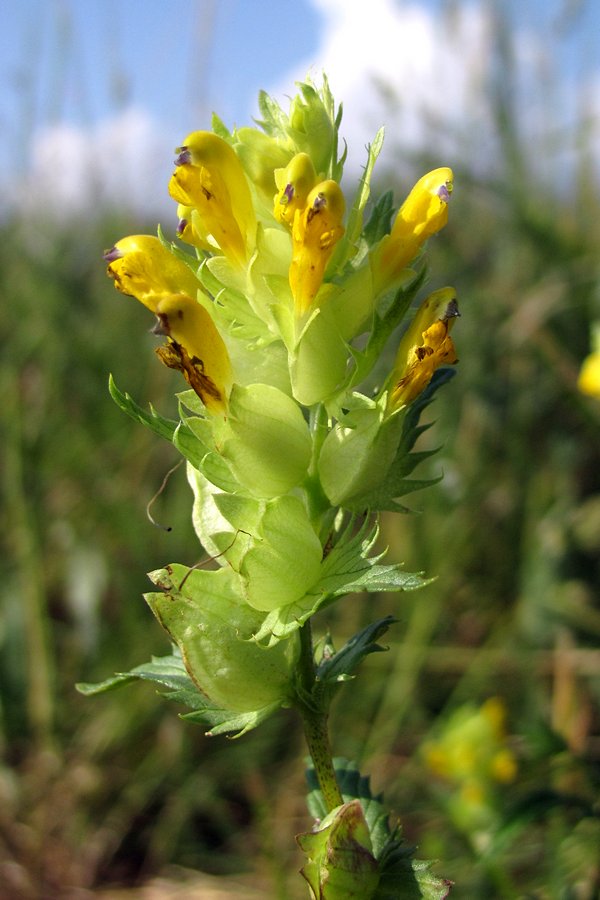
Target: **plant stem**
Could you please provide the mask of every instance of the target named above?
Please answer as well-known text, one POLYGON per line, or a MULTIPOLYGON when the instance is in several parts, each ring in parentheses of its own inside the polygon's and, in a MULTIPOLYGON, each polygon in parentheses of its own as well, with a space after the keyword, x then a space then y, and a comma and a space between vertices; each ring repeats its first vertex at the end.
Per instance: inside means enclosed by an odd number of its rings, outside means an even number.
POLYGON ((300 638, 301 652, 298 665, 299 679, 303 697, 298 703, 298 708, 303 720, 304 731, 307 744, 312 760, 319 785, 328 811, 332 810, 344 802, 336 779, 327 726, 328 713, 321 703, 314 702, 315 669, 314 664, 311 627, 309 619, 300 629, 300 638))

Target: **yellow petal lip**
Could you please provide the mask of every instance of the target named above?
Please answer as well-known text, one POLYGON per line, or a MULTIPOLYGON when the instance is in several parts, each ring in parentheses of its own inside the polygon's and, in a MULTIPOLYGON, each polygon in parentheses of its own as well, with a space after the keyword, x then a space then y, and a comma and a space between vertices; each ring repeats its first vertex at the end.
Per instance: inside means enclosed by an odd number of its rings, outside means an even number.
POLYGON ((161 297, 165 295, 184 293, 195 297, 200 286, 193 272, 187 264, 178 258, 165 247, 157 237, 148 235, 132 235, 119 240, 104 256, 108 263, 108 274, 114 281, 116 289, 127 295, 133 296, 154 312, 161 297))
POLYGON ((157 323, 153 332, 168 336, 168 344, 157 351, 161 359, 169 367, 179 369, 211 413, 226 413, 228 396, 231 389, 233 377, 229 356, 224 343, 209 313, 199 302, 182 293, 163 296, 156 304, 157 323))
POLYGON ((391 238, 403 236, 408 227, 418 236, 429 236, 439 230, 447 221, 447 208, 453 188, 453 171, 447 167, 441 167, 426 174, 419 179, 400 208, 397 218, 391 233, 391 238))
POLYGON ((337 243, 345 231, 342 222, 345 211, 345 199, 340 187, 334 180, 327 180, 317 184, 308 194, 305 209, 295 211, 292 232, 293 243, 292 260, 289 272, 289 280, 297 316, 302 317, 311 307, 321 285, 327 264, 337 243))
POLYGON ((273 213, 277 220, 291 227, 296 210, 302 210, 307 202, 307 197, 317 181, 317 176, 310 156, 304 152, 294 155, 287 168, 275 171, 275 182, 280 191, 275 195, 273 213))
POLYGON ((187 136, 183 144, 176 149, 175 169, 169 183, 169 192, 172 198, 187 209, 196 213, 191 229, 182 234, 183 239, 200 247, 225 254, 235 265, 244 266, 254 248, 256 233, 256 219, 249 186, 242 165, 233 148, 223 139, 211 132, 197 131, 187 136))

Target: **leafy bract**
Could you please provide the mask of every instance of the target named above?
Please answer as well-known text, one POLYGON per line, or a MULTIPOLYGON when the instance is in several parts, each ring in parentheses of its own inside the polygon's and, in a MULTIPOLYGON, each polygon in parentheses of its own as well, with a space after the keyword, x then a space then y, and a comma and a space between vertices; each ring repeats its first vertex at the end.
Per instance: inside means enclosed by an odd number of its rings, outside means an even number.
POLYGON ((76 685, 77 690, 86 696, 94 696, 111 691, 139 680, 152 682, 169 689, 161 693, 164 698, 189 707, 189 712, 180 714, 181 718, 197 723, 211 726, 207 734, 211 736, 232 732, 238 737, 257 726, 281 705, 276 703, 256 711, 244 713, 236 713, 213 704, 195 685, 187 673, 181 655, 175 647, 170 656, 154 657, 149 661, 125 673, 119 673, 99 683, 80 683, 76 685))
MULTIPOLYGON (((369 831, 373 854, 378 864, 379 878, 377 887, 372 896, 373 900, 445 900, 451 888, 451 882, 439 877, 432 872, 432 861, 414 859, 414 848, 404 842, 399 826, 390 828, 382 794, 372 795, 369 777, 361 775, 355 764, 337 757, 334 761, 337 781, 345 804, 359 799, 369 831)), ((318 820, 326 816, 327 810, 314 769, 310 767, 307 771, 309 790, 307 802, 310 813, 318 820)))
POLYGON ((352 518, 322 563, 318 581, 299 601, 274 610, 267 615, 254 638, 259 641, 267 641, 269 646, 290 635, 320 608, 332 602, 338 597, 355 592, 404 591, 417 589, 428 583, 420 573, 406 573, 399 564, 384 565, 378 564, 384 553, 371 556, 371 551, 378 535, 378 525, 367 517, 357 530, 356 521, 352 518))

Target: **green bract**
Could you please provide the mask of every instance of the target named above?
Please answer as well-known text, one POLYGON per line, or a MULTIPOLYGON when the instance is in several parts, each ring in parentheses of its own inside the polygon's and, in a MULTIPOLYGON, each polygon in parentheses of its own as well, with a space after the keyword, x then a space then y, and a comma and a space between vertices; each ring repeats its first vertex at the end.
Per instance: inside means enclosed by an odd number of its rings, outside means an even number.
MULTIPOLYGON (((178 146, 168 192, 176 203, 177 225, 169 237, 136 235, 121 239, 104 255, 116 289, 137 299, 154 315, 159 359, 186 379, 174 419, 142 408, 110 382, 111 395, 122 409, 171 443, 187 461, 187 477, 193 493, 192 521, 201 548, 195 565, 172 564, 150 575, 157 589, 145 598, 173 644, 170 654, 81 690, 97 694, 139 678, 167 687, 167 697, 190 708, 186 718, 210 725, 210 734, 245 733, 282 706, 295 706, 301 713, 318 783, 309 806, 318 820, 315 829, 298 840, 308 859, 302 871, 314 898, 376 900, 421 896, 434 900, 446 897, 448 885, 429 875, 427 864, 413 863, 397 832, 388 829, 380 802, 352 767, 335 768, 325 729, 329 704, 340 685, 352 678, 365 656, 383 649, 377 642, 393 617, 366 626, 336 653, 327 639, 316 662, 309 623, 314 614, 350 594, 411 591, 427 583, 422 575, 382 561, 386 550, 376 551, 380 511, 405 511, 398 499, 437 480, 408 477, 434 451, 413 449, 425 428, 419 418, 457 359, 450 332, 459 314, 454 290, 446 286, 420 298, 425 272, 419 258, 425 241, 446 224, 453 172, 443 165, 420 177, 395 214, 389 191, 368 211, 372 176, 383 142, 382 128, 375 136, 353 195, 340 187, 346 152, 339 154, 341 113, 324 78, 321 88, 302 82, 287 112, 263 92, 258 126, 229 130, 215 115, 212 131, 191 131, 178 146)), ((510 758, 496 753, 491 760, 497 772, 506 772, 510 758)))
POLYGON ((239 593, 239 583, 230 569, 216 571, 188 570, 179 566, 152 573, 152 580, 164 590, 147 594, 146 599, 152 610, 181 652, 186 669, 197 687, 216 704, 234 712, 256 711, 274 704, 278 706, 289 703, 292 696, 292 675, 298 652, 297 640, 287 641, 270 650, 262 648, 251 639, 260 622, 260 617, 245 603, 239 593))
POLYGON ((235 385, 230 398, 229 414, 216 438, 220 450, 240 484, 254 496, 264 498, 272 498, 286 493, 305 477, 311 456, 312 444, 307 424, 297 404, 289 397, 277 388, 264 384, 253 384, 246 387, 235 385))
POLYGON ((411 452, 420 431, 419 414, 443 379, 435 369, 456 359, 449 331, 458 313, 454 291, 445 287, 424 300, 412 325, 404 321, 420 290, 424 274, 414 267, 424 241, 445 224, 452 185, 452 171, 441 166, 419 179, 395 214, 389 193, 368 211, 373 171, 383 144, 383 129, 375 135, 353 195, 340 187, 345 156, 339 136, 341 115, 325 78, 321 87, 302 82, 287 111, 265 94, 260 94, 257 126, 230 130, 215 116, 212 131, 192 131, 180 144, 169 186, 179 220, 172 238, 138 235, 120 240, 105 255, 116 288, 137 298, 158 318, 154 330, 165 341, 157 350, 162 363, 181 372, 189 389, 179 395, 178 417, 172 420, 144 410, 112 384, 112 394, 123 409, 171 441, 188 462, 188 478, 194 494, 193 523, 211 571, 193 571, 170 584, 167 593, 148 596, 153 610, 179 648, 191 677, 209 696, 233 710, 251 710, 282 700, 298 631, 318 609, 353 591, 414 589, 423 583, 421 577, 382 563, 373 550, 379 509, 400 509, 396 498, 426 484, 407 477, 425 453, 411 452), (366 386, 387 345, 403 326, 405 337, 393 339, 401 348, 374 390, 366 386), (266 687, 255 673, 272 671, 266 687))
POLYGON ((309 886, 314 900, 369 900, 373 897, 379 881, 378 865, 373 855, 370 835, 359 800, 353 800, 332 811, 321 821, 313 832, 299 835, 297 841, 309 860, 301 871, 309 886))

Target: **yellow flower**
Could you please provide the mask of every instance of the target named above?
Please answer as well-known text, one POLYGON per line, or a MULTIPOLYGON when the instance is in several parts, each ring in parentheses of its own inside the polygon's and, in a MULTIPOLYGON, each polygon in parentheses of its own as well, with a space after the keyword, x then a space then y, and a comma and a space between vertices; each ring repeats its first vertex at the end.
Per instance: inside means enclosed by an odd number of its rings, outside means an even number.
POLYGON ((209 411, 224 414, 227 410, 227 400, 232 384, 232 370, 226 347, 207 310, 195 300, 183 294, 164 297, 157 306, 158 323, 153 332, 168 336, 167 344, 157 349, 157 353, 164 364, 181 372, 209 411))
POLYGON ((517 774, 517 762, 515 756, 509 748, 501 748, 492 758, 490 764, 490 774, 495 781, 502 783, 509 783, 514 780, 517 774))
POLYGON ((306 207, 308 195, 317 181, 317 177, 311 158, 305 153, 300 153, 293 157, 286 169, 275 170, 275 178, 276 184, 279 189, 275 196, 273 214, 277 220, 292 227, 296 210, 302 211, 306 207))
POLYGON ((583 361, 579 374, 577 384, 579 391, 583 394, 592 397, 600 398, 600 326, 596 326, 592 335, 593 350, 583 361))
POLYGON ((241 164, 235 152, 227 142, 211 132, 198 131, 189 134, 183 145, 177 149, 176 168, 169 182, 169 194, 181 205, 199 213, 192 224, 200 245, 221 251, 231 261, 237 265, 244 266, 254 248, 256 223, 250 190, 241 164))
POLYGON ((389 286, 416 255, 420 247, 426 239, 437 232, 446 224, 448 216, 448 204, 453 187, 453 174, 451 168, 441 167, 426 174, 417 182, 400 208, 391 232, 381 242, 372 255, 371 263, 373 269, 375 288, 377 293, 389 286))
POLYGON ((161 297, 175 293, 185 293, 195 298, 199 284, 192 270, 165 247, 157 237, 146 235, 133 235, 121 239, 109 250, 105 252, 104 258, 108 263, 108 275, 114 279, 116 288, 123 293, 135 297, 154 313, 161 297))
POLYGON ((335 245, 345 232, 341 223, 345 212, 345 199, 339 186, 333 179, 318 183, 308 194, 305 209, 295 211, 292 230, 293 251, 289 274, 289 280, 297 316, 301 317, 309 310, 321 285, 326 266, 333 252, 335 245))
POLYGON ((210 412, 223 413, 227 410, 227 399, 232 383, 232 371, 227 349, 208 312, 196 299, 200 285, 190 268, 175 256, 156 238, 149 236, 131 236, 121 240, 105 254, 109 274, 114 280, 117 289, 138 299, 158 317, 155 333, 167 336, 168 342, 156 350, 162 362, 169 367, 179 369, 210 412))
POLYGON ((410 403, 426 388, 438 366, 454 364, 458 361, 449 331, 455 319, 459 314, 454 288, 444 288, 433 293, 423 302, 414 319, 401 341, 390 380, 391 385, 388 398, 388 410, 394 410, 410 403))

